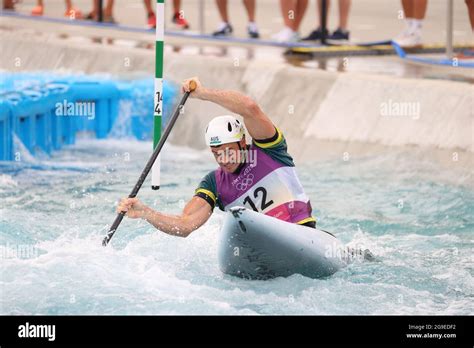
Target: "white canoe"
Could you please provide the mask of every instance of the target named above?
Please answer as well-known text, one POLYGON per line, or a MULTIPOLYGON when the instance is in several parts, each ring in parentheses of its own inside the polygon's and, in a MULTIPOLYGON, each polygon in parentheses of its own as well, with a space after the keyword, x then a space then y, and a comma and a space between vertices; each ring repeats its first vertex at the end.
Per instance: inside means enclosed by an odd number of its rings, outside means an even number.
POLYGON ((233 207, 228 212, 221 230, 218 255, 220 268, 223 273, 249 279, 267 279, 281 276, 285 277, 297 273, 313 278, 325 277, 334 273, 347 264, 350 256, 342 243, 334 236, 327 232, 305 226, 290 223, 241 207, 233 207))

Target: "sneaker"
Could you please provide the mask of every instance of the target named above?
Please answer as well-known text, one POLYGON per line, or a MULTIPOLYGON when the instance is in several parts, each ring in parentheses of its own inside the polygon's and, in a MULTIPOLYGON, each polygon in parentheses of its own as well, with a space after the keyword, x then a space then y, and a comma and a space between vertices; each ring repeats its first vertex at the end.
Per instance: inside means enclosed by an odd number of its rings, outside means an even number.
POLYGON ((418 32, 412 32, 406 36, 394 39, 394 42, 398 44, 400 47, 407 48, 413 48, 420 47, 422 44, 421 34, 418 32))
POLYGON ((172 18, 172 22, 182 29, 189 29, 189 24, 183 16, 181 16, 179 12, 178 12, 174 14, 172 18))
POLYGON ((295 42, 299 40, 300 39, 299 34, 288 27, 285 27, 279 32, 271 36, 273 40, 281 43, 286 42, 295 42))
POLYGON ((211 35, 216 36, 229 36, 232 34, 233 30, 232 26, 228 23, 223 22, 220 26, 217 31, 216 31, 211 35))
POLYGON ((260 37, 259 33, 258 28, 255 22, 250 22, 247 27, 248 36, 251 38, 252 38, 256 39, 260 37))
POLYGON ((328 40, 349 40, 349 31, 345 31, 340 28, 339 28, 326 38, 330 39, 328 40))
MULTIPOLYGON (((316 41, 321 40, 322 36, 322 31, 320 28, 316 28, 318 29, 312 31, 308 36, 302 39, 302 41, 316 41)), ((327 38, 329 35, 329 33, 326 28, 325 35, 327 38)))
POLYGON ((405 23, 405 27, 402 32, 401 32, 392 40, 395 41, 399 40, 404 39, 408 36, 409 36, 412 31, 410 23, 408 21, 405 23))
POLYGON ((154 12, 152 12, 148 14, 147 25, 149 29, 155 29, 156 27, 156 17, 154 12))
POLYGON ((65 11, 65 12, 64 16, 69 18, 73 20, 78 19, 82 19, 82 13, 80 10, 73 8, 70 9, 65 11))
MULTIPOLYGON (((113 16, 109 16, 103 15, 102 22, 102 23, 117 24, 113 16)), ((84 18, 84 20, 98 21, 98 19, 92 12, 88 14, 84 18)))
POLYGON ((36 16, 42 16, 43 14, 43 10, 44 12, 43 6, 36 6, 32 9, 31 14, 31 15, 36 16))
POLYGON ((90 13, 88 13, 86 17, 83 18, 86 20, 96 20, 94 15, 91 11, 90 13))

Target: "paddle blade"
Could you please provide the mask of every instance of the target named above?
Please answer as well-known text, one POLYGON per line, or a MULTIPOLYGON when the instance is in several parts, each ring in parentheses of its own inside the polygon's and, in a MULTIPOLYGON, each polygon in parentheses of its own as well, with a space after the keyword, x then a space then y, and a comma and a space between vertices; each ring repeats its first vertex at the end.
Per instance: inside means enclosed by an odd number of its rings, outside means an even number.
POLYGON ((116 231, 122 220, 125 215, 125 212, 120 212, 117 216, 109 230, 107 234, 103 240, 102 244, 103 246, 107 246, 108 242, 109 242, 116 231))

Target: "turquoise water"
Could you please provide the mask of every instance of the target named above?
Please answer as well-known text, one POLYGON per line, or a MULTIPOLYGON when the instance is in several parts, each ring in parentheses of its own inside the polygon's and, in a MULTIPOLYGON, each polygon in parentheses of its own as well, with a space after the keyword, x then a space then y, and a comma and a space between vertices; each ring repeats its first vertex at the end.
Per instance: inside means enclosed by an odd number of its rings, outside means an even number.
MULTIPOLYGON (((455 175, 430 161, 413 158, 402 152, 393 152, 381 157, 359 158, 346 162, 339 160, 310 163, 298 167, 302 182, 311 198, 321 227, 334 232, 345 244, 369 248, 379 258, 378 262, 356 262, 327 279, 311 279, 298 275, 266 281, 248 281, 224 275, 219 271, 217 261, 217 239, 223 214, 217 211, 206 224, 185 240, 158 232, 144 221, 125 219, 108 248, 101 247, 101 240, 115 217, 114 205, 118 198, 129 193, 150 153, 151 143, 128 140, 100 140, 80 139, 77 144, 40 161, 25 155, 22 162, 0 163, 0 241, 1 247, 0 314, 472 314, 474 307, 473 257, 474 235, 474 194, 471 173, 458 171, 455 175)), ((162 163, 162 190, 153 192, 148 181, 138 196, 147 204, 166 212, 178 212, 190 197, 202 176, 215 166, 209 153, 166 145, 162 163)))

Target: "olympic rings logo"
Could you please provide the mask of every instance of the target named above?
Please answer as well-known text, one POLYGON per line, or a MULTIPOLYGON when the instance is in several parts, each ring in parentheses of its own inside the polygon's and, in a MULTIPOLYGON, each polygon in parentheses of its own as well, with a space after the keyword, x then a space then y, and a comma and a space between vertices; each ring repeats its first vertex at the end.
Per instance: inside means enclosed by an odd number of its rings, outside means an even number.
POLYGON ((251 173, 235 185, 237 190, 245 191, 250 186, 253 184, 254 175, 251 173))

